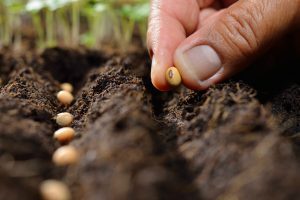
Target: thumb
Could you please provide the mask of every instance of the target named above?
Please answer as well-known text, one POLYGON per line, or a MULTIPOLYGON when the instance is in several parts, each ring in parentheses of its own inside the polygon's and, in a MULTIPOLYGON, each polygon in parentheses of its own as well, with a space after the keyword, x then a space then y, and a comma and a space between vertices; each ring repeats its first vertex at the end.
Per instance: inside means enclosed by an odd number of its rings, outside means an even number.
POLYGON ((199 90, 206 89, 211 85, 226 79, 244 68, 249 62, 267 49, 275 40, 279 38, 293 26, 299 24, 300 8, 300 0, 241 0, 226 9, 220 11, 211 17, 192 35, 183 41, 176 50, 174 57, 174 62, 182 76, 183 82, 188 88, 199 90))

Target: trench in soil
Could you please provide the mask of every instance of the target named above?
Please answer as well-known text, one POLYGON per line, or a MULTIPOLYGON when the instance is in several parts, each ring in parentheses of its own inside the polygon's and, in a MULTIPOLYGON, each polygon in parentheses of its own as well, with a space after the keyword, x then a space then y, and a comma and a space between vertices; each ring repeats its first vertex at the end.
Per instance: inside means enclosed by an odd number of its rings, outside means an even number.
POLYGON ((2 164, 0 171, 0 200, 8 196, 14 199, 39 199, 39 183, 43 180, 51 178, 62 180, 68 184, 75 199, 230 199, 234 198, 249 199, 257 198, 270 199, 296 198, 299 194, 300 178, 299 171, 299 106, 300 90, 299 83, 293 79, 276 92, 268 86, 262 88, 259 82, 254 87, 239 81, 233 81, 216 86, 204 92, 194 92, 183 88, 167 93, 160 93, 152 87, 149 76, 150 64, 145 53, 134 53, 123 56, 106 54, 102 52, 85 50, 70 50, 55 48, 48 49, 40 55, 31 52, 19 55, 13 55, 8 51, 2 51, 0 58, 1 67, 0 120, 0 159, 2 164), (81 158, 78 164, 68 167, 57 167, 52 164, 51 159, 52 154, 60 145, 53 140, 53 133, 58 127, 52 118, 61 111, 67 111, 76 116, 73 125, 78 135, 72 143, 80 152, 81 158), (59 91, 59 82, 71 82, 75 87, 75 102, 68 108, 61 106, 54 95, 59 91))

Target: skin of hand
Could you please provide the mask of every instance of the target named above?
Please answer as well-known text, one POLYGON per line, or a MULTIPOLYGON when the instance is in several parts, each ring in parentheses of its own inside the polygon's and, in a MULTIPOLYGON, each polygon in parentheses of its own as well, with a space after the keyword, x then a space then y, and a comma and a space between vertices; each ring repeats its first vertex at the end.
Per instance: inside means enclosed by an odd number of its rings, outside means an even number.
POLYGON ((152 60, 151 77, 153 85, 162 92, 171 89, 165 78, 165 72, 169 67, 174 66, 177 68, 182 76, 183 84, 190 89, 199 90, 204 90, 212 85, 227 79, 246 67, 256 58, 265 52, 285 34, 295 27, 300 27, 300 0, 192 0, 151 0, 151 12, 149 22, 147 44, 152 60))

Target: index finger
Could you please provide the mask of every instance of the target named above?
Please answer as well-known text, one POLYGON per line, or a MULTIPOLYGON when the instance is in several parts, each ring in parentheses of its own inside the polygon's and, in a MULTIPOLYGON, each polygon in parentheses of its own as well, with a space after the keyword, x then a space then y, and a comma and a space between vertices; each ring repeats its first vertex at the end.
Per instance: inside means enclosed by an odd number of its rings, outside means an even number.
POLYGON ((176 49, 182 41, 196 29, 198 22, 199 10, 199 5, 197 0, 152 0, 151 5, 151 12, 149 21, 147 42, 149 50, 153 56, 151 73, 151 77, 153 85, 158 89, 162 91, 165 91, 169 89, 169 86, 165 78, 165 72, 167 68, 173 66, 173 56, 176 49))

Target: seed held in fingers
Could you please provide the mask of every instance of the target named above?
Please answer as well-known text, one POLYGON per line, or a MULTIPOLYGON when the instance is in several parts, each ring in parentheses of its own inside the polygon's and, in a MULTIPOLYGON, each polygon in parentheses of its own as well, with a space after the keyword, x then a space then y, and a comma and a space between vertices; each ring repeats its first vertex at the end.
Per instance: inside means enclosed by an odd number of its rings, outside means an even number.
POLYGON ((75 136, 75 130, 73 128, 67 127, 63 127, 65 128, 61 128, 56 131, 55 130, 54 137, 54 138, 58 140, 59 142, 64 143, 71 141, 75 136))
POLYGON ((67 112, 62 112, 64 113, 59 113, 56 117, 56 123, 61 126, 66 127, 64 126, 69 126, 73 121, 74 117, 73 115, 67 112))
POLYGON ((73 95, 69 92, 63 90, 59 92, 58 91, 57 98, 62 104, 66 105, 70 105, 74 99, 73 95))
POLYGON ((72 93, 73 92, 73 88, 72 84, 68 83, 62 83, 60 86, 62 90, 72 93))
POLYGON ((40 186, 40 191, 41 195, 44 200, 70 200, 71 198, 71 194, 68 187, 62 182, 61 181, 53 180, 45 180, 47 181, 43 181, 40 186))
POLYGON ((58 166, 65 166, 74 164, 78 162, 79 158, 79 154, 77 150, 72 146, 68 146, 70 145, 66 146, 63 146, 57 149, 54 153, 52 159, 54 163, 58 166))
POLYGON ((181 76, 177 68, 173 67, 170 67, 166 72, 166 79, 169 85, 173 87, 176 87, 180 85, 182 81, 181 76))

